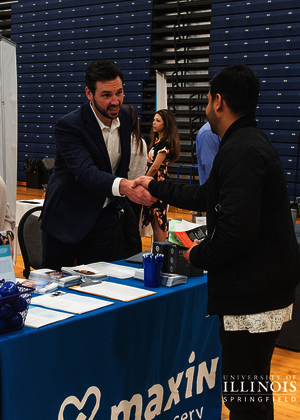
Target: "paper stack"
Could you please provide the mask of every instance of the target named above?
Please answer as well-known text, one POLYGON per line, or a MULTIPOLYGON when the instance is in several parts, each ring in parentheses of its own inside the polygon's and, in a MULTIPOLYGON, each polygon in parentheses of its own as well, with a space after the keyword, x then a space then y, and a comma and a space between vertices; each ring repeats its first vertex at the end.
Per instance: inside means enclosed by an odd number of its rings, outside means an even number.
POLYGON ((69 275, 74 276, 80 276, 80 278, 86 277, 93 281, 94 279, 95 281, 96 282, 106 280, 108 279, 108 275, 103 272, 91 266, 93 265, 77 265, 79 266, 69 267, 62 267, 62 272, 69 275))
POLYGON ((37 280, 31 279, 15 279, 19 282, 24 286, 28 287, 32 287, 36 289, 34 293, 41 294, 49 293, 54 291, 58 288, 58 284, 54 282, 46 280, 36 279, 37 280))
POLYGON ((161 285, 165 286, 170 287, 182 284, 185 284, 187 280, 187 276, 181 275, 179 274, 163 273, 161 275, 161 285))
POLYGON ((142 268, 140 269, 136 269, 134 274, 134 278, 138 280, 144 281, 144 269, 142 268))
MULTIPOLYGON (((181 284, 185 284, 187 280, 188 277, 184 275, 178 274, 166 273, 162 273, 161 276, 161 285, 164 286, 170 287, 175 286, 181 284)), ((141 281, 144 281, 144 269, 136 269, 135 271, 134 278, 141 281)))
POLYGON ((49 269, 36 269, 38 270, 31 271, 29 276, 29 280, 40 281, 46 281, 54 283, 59 287, 68 287, 80 284, 81 282, 81 275, 77 273, 73 275, 62 271, 58 271, 49 269))

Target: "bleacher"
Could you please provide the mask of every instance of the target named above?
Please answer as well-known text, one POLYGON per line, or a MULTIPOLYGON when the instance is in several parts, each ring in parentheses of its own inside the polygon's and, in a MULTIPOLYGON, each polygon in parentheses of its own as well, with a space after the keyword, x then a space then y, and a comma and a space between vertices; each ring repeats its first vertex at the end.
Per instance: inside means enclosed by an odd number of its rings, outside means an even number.
POLYGON ((298 176, 299 162, 299 143, 300 121, 299 115, 300 103, 300 55, 299 46, 300 38, 299 33, 300 23, 300 2, 296 0, 279 1, 255 0, 230 2, 223 0, 213 1, 212 9, 210 53, 210 73, 211 77, 220 69, 228 65, 239 63, 248 65, 258 74, 261 84, 260 97, 256 114, 258 125, 265 131, 281 158, 285 170, 291 202, 300 194, 300 188, 298 176))
MULTIPOLYGON (((252 67, 261 78, 261 93, 256 115, 259 126, 263 128, 281 157, 286 173, 291 200, 300 195, 300 184, 298 180, 299 156, 299 140, 300 52, 299 48, 300 4, 298 0, 244 0, 230 1, 220 0, 162 1, 144 0, 112 2, 108 0, 70 0, 32 1, 23 0, 12 4, 11 29, 11 39, 17 43, 19 125, 18 152, 18 179, 24 181, 23 162, 26 157, 54 157, 54 127, 57 119, 79 106, 86 100, 84 89, 84 73, 89 63, 99 57, 114 60, 125 75, 125 102, 134 105, 142 119, 144 132, 149 133, 155 101, 153 80, 155 70, 161 71, 168 76, 168 93, 172 90, 170 85, 171 75, 177 65, 177 91, 169 96, 169 108, 175 104, 176 116, 182 142, 182 151, 180 159, 170 170, 176 177, 178 165, 193 163, 193 138, 205 119, 205 99, 209 78, 226 65, 242 62, 252 67), (180 31, 181 37, 177 39, 174 46, 174 33, 177 37, 180 31), (185 47, 178 50, 178 39, 185 47), (174 60, 174 54, 178 56, 178 61, 174 60), (181 12, 176 17, 176 10, 181 12), (195 97, 188 99, 195 92, 195 97)), ((188 178, 189 168, 181 178, 188 178)))
POLYGON ((17 42, 18 100, 19 123, 18 152, 18 180, 25 180, 23 169, 23 161, 27 158, 55 157, 55 146, 54 129, 56 121, 65 114, 75 109, 86 101, 84 76, 87 66, 94 60, 100 58, 115 61, 124 74, 125 84, 125 94, 124 103, 133 104, 140 116, 142 112, 143 81, 149 79, 152 18, 152 0, 138 0, 132 1, 124 0, 113 2, 106 0, 98 1, 94 0, 80 1, 56 0, 35 2, 24 0, 12 5, 12 41, 17 42))

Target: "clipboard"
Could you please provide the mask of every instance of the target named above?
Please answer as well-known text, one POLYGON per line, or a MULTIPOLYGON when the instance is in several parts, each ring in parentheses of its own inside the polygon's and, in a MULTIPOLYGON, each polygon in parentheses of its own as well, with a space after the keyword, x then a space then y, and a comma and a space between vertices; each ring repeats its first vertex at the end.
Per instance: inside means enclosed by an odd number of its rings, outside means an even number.
POLYGON ((120 301, 124 302, 128 302, 142 298, 150 296, 157 293, 157 292, 147 290, 135 287, 125 285, 108 281, 104 281, 101 283, 90 285, 84 286, 86 287, 74 286, 70 287, 69 289, 79 292, 85 293, 97 296, 120 301))

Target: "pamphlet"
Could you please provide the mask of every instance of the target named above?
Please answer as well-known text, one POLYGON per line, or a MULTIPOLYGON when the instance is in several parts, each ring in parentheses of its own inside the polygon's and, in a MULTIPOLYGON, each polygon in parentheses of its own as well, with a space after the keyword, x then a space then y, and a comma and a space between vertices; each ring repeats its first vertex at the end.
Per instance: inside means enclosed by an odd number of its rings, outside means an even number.
POLYGON ((161 285, 164 286, 170 287, 182 284, 185 284, 187 281, 187 276, 178 274, 166 273, 162 273, 161 276, 161 285))
POLYGON ((97 263, 92 263, 84 266, 93 271, 100 272, 108 276, 123 279, 129 278, 134 276, 135 268, 106 262, 95 262, 97 263))
POLYGON ((37 307, 39 306, 34 307, 30 305, 25 322, 26 326, 34 328, 38 328, 54 323, 67 319, 74 316, 74 314, 47 309, 43 307, 37 307))
POLYGON ((11 281, 15 283, 16 282, 11 251, 8 238, 8 235, 6 231, 0 231, 0 280, 3 279, 6 281, 11 281))
POLYGON ((135 269, 134 278, 134 279, 142 281, 144 281, 144 268, 139 268, 141 269, 135 269))
MULTIPOLYGON (((167 273, 163 273, 161 274, 161 278, 160 285, 170 287, 186 283, 188 277, 184 275, 178 274, 167 273)), ((136 269, 135 272, 134 278, 141 281, 144 281, 144 269, 136 269)))
POLYGON ((39 296, 33 297, 30 304, 48 307, 54 309, 73 313, 80 314, 102 308, 113 304, 113 302, 106 301, 90 297, 87 297, 72 293, 68 293, 61 291, 56 291, 56 292, 39 296))
POLYGON ((36 280, 30 279, 15 279, 19 282, 24 286, 28 287, 32 287, 36 289, 34 293, 40 294, 49 293, 54 291, 58 289, 58 284, 54 282, 45 280, 41 280, 37 279, 36 280))
POLYGON ((206 237, 206 225, 202 225, 195 223, 189 222, 185 220, 172 219, 169 223, 169 230, 168 241, 176 244, 182 247, 189 248, 192 246, 195 239, 202 240, 206 237))
POLYGON ((81 284, 81 277, 78 273, 74 275, 60 271, 53 270, 45 268, 47 269, 40 269, 34 270, 30 272, 29 279, 33 281, 43 281, 56 283, 57 286, 62 287, 68 287, 74 285, 81 284))
POLYGON ((107 280, 107 275, 100 270, 94 267, 92 267, 92 264, 87 265, 81 265, 69 267, 62 267, 61 269, 63 273, 66 273, 74 276, 79 275, 81 279, 83 276, 88 278, 92 280, 107 280))

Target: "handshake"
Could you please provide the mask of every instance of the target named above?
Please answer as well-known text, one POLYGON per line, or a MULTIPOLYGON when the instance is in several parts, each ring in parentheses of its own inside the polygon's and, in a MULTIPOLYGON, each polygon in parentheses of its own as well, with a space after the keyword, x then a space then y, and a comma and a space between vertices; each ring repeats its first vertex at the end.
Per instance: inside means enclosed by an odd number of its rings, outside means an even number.
MULTIPOLYGON (((145 206, 149 206, 156 202, 158 198, 154 198, 148 191, 148 186, 150 182, 154 178, 146 176, 142 176, 132 181, 126 179, 122 179, 119 186, 119 190, 120 194, 125 195, 132 201, 145 206)), ((186 260, 190 263, 190 252, 193 247, 200 244, 199 240, 195 239, 191 248, 183 251, 183 255, 186 260)))
POLYGON ((155 198, 149 193, 148 188, 149 182, 154 178, 146 176, 143 176, 131 181, 127 179, 122 179, 119 186, 119 191, 121 195, 126 195, 130 200, 134 202, 145 206, 149 206, 156 202, 158 198, 155 198))

